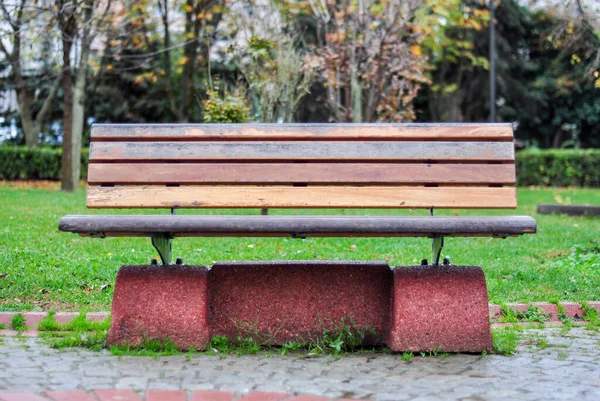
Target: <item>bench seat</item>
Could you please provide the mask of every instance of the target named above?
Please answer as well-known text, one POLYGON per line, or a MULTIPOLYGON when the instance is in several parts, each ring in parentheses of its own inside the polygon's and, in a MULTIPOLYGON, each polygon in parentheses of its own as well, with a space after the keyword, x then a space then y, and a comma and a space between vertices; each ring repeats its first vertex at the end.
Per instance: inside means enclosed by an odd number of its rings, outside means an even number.
POLYGON ((310 236, 319 237, 431 237, 435 236, 498 237, 516 236, 536 232, 536 221, 528 216, 297 216, 229 215, 67 215, 60 220, 59 227, 61 231, 77 233, 83 236, 102 237, 136 236, 140 237, 151 236, 155 234, 169 234, 174 237, 230 236, 235 237, 290 237, 301 238, 310 236))

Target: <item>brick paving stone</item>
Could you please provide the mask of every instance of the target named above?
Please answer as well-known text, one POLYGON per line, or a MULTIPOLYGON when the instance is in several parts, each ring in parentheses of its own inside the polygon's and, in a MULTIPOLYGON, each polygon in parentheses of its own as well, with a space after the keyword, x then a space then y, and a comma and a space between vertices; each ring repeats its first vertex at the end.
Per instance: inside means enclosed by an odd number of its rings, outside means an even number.
POLYGON ((79 390, 73 391, 52 391, 45 393, 49 398, 55 401, 96 401, 94 397, 83 391, 79 390))
POLYGON ((14 392, 12 393, 0 393, 0 400, 5 401, 47 401, 46 399, 32 392, 14 392))
POLYGON ((190 401, 231 401, 234 395, 232 392, 210 391, 195 391, 192 395, 190 401))
POLYGON ((105 390, 94 390, 94 392, 100 401, 141 401, 140 397, 134 392, 130 390, 121 390, 107 389, 105 390))
POLYGON ((146 393, 146 397, 145 401, 187 401, 187 395, 185 391, 181 390, 148 390, 146 393))
POLYGON ((256 391, 245 395, 239 398, 238 400, 249 401, 280 401, 285 399, 289 397, 289 394, 285 393, 271 393, 256 391))
POLYGON ((67 324, 80 315, 80 313, 78 312, 56 312, 54 316, 55 321, 60 324, 67 324))
POLYGON ((27 312, 23 314, 25 318, 25 323, 29 329, 34 330, 36 330, 40 321, 44 319, 47 315, 47 313, 43 312, 27 312))

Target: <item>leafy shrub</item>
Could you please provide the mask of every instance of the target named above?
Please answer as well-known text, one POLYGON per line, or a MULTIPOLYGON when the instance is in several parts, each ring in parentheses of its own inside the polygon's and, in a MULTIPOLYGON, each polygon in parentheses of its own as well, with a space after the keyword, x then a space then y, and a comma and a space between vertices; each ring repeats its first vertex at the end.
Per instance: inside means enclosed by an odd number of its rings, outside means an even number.
POLYGON ((527 150, 516 153, 517 185, 522 186, 534 185, 563 187, 567 186, 588 187, 600 187, 600 149, 574 150, 559 149, 561 150, 527 150))
MULTIPOLYGON (((0 146, 0 179, 7 180, 15 180, 19 179, 28 180, 60 180, 61 159, 62 153, 62 149, 46 148, 38 148, 32 149, 21 146, 0 146)), ((86 179, 87 173, 88 149, 83 149, 81 157, 81 178, 86 179)))
POLYGON ((203 101, 204 111, 204 121, 207 123, 241 123, 245 122, 249 119, 250 109, 246 104, 245 99, 241 96, 226 93, 222 98, 216 90, 207 90, 208 99, 203 101))

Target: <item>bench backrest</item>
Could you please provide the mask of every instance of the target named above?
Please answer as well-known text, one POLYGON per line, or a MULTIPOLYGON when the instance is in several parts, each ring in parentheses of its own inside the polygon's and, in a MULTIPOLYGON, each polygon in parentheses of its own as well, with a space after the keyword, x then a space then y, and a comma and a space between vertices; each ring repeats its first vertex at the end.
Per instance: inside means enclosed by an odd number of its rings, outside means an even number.
POLYGON ((516 208, 514 151, 512 126, 508 124, 185 124, 162 125, 95 124, 92 128, 88 183, 87 206, 91 208, 516 208))

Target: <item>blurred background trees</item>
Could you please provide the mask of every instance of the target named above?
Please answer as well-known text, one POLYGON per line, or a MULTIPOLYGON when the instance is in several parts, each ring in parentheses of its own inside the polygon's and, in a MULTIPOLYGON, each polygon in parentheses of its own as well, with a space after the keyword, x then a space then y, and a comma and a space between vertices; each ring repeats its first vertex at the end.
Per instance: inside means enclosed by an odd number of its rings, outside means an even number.
POLYGON ((82 143, 85 147, 92 122, 389 122, 430 121, 471 122, 489 120, 489 27, 492 22, 496 28, 497 98, 497 121, 514 122, 516 136, 529 148, 600 147, 600 3, 596 0, 496 0, 495 20, 490 22, 489 1, 471 0, 123 0, 0 0, 0 141, 29 146, 63 146, 64 177, 71 176, 70 189, 76 183, 82 143))

